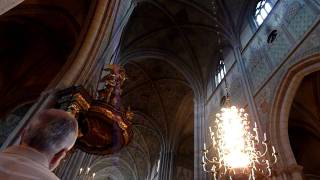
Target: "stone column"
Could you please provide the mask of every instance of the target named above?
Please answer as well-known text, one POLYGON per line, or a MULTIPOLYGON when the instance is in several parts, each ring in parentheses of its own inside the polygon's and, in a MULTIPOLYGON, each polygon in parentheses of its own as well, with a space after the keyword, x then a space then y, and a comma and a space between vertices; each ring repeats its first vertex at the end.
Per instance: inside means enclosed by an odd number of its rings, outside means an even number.
POLYGON ((168 152, 161 152, 160 155, 160 161, 159 176, 159 180, 172 180, 173 176, 173 169, 174 167, 175 153, 170 151, 168 152))
POLYGON ((79 172, 81 166, 86 154, 82 152, 79 150, 77 150, 70 158, 70 162, 68 164, 64 169, 64 173, 61 177, 61 179, 70 180, 75 179, 77 176, 79 172))
MULTIPOLYGON (((244 60, 240 51, 240 46, 241 45, 237 46, 233 49, 234 51, 238 67, 240 70, 242 77, 242 82, 247 100, 248 102, 248 106, 252 114, 251 117, 252 120, 253 118, 258 125, 260 131, 261 131, 260 126, 261 128, 261 123, 259 119, 257 108, 255 103, 253 93, 250 86, 249 79, 248 75, 245 69, 245 67, 244 60)), ((261 135, 261 132, 260 133, 261 135)))
POLYGON ((208 124, 208 122, 206 122, 205 115, 205 98, 203 97, 197 97, 195 101, 196 102, 194 108, 194 119, 195 117, 194 124, 194 180, 203 180, 207 179, 207 175, 206 174, 202 169, 201 162, 202 164, 202 155, 203 145, 205 141, 206 128, 206 124, 208 124))
POLYGON ((23 0, 1 0, 0 3, 0 15, 4 14, 5 13, 19 4, 23 2, 23 0))

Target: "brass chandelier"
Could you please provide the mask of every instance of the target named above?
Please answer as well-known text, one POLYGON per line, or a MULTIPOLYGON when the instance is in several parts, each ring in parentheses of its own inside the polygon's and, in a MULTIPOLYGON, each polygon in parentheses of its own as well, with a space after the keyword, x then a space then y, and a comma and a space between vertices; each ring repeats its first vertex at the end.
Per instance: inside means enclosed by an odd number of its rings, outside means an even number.
POLYGON ((251 128, 248 116, 244 109, 231 106, 230 97, 227 97, 226 105, 216 115, 213 126, 209 126, 209 132, 211 141, 208 147, 205 142, 202 159, 203 170, 212 174, 214 179, 244 179, 248 178, 250 180, 259 179, 265 177, 270 177, 272 174, 272 167, 277 161, 277 154, 274 147, 270 146, 265 133, 261 142, 259 132, 256 122, 253 128, 251 128))
MULTIPOLYGON (((225 102, 219 113, 216 114, 211 126, 209 126, 209 130, 210 142, 206 144, 205 142, 202 157, 202 170, 213 175, 213 179, 226 179, 230 180, 235 179, 247 179, 252 180, 265 178, 272 176, 272 167, 277 161, 277 153, 274 147, 270 144, 264 132, 262 140, 257 125, 252 119, 253 127, 248 118, 248 115, 243 108, 239 108, 232 105, 230 94, 226 77, 226 72, 224 67, 223 52, 222 47, 219 49, 220 54, 218 67, 223 73, 222 77, 224 81, 226 90, 225 102)), ((216 27, 218 27, 217 16, 217 6, 214 1, 212 2, 214 14, 215 15, 216 27)), ((220 34, 217 30, 218 44, 221 47, 221 42, 220 34)))

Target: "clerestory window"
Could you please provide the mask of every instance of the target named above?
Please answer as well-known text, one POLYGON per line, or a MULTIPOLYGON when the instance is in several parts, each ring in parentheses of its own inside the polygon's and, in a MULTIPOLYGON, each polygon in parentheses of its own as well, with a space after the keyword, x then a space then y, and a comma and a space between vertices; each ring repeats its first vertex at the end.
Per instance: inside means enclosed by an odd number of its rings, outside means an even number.
POLYGON ((258 26, 260 26, 264 21, 267 17, 271 11, 273 7, 272 6, 272 2, 271 4, 270 0, 260 0, 257 5, 256 7, 255 14, 255 20, 258 26))
POLYGON ((218 86, 225 76, 226 72, 226 70, 224 62, 221 60, 220 61, 216 71, 215 78, 215 82, 216 86, 218 86))

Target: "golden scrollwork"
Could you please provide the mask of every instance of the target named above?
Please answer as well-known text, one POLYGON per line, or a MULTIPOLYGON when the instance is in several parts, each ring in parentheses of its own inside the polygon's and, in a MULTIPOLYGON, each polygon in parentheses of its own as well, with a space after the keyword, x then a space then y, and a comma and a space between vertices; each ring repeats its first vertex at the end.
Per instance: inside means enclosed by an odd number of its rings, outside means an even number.
POLYGON ((102 107, 94 106, 93 105, 90 109, 90 111, 100 113, 117 122, 118 126, 123 130, 125 130, 129 127, 128 126, 122 119, 122 117, 115 114, 111 111, 102 107))
POLYGON ((102 107, 94 106, 93 105, 90 109, 90 111, 94 112, 101 113, 106 116, 110 119, 113 119, 114 117, 113 112, 102 107))
POLYGON ((80 112, 81 111, 85 111, 89 109, 90 108, 90 104, 84 99, 80 93, 78 93, 73 96, 73 100, 71 104, 67 107, 67 112, 68 112, 73 116, 76 118, 77 118, 80 112))
POLYGON ((76 101, 80 106, 83 110, 88 110, 90 108, 90 104, 84 99, 80 93, 78 93, 74 95, 74 97, 76 101))

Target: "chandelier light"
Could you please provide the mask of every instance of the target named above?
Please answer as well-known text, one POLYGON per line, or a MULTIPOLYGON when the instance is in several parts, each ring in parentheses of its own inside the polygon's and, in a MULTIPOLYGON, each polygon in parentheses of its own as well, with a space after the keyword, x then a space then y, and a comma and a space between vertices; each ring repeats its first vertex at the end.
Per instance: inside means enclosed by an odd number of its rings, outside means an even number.
POLYGON ((87 169, 81 167, 79 170, 79 174, 77 174, 77 179, 82 180, 94 180, 96 175, 96 173, 95 172, 91 172, 91 168, 89 167, 85 168, 87 169))

